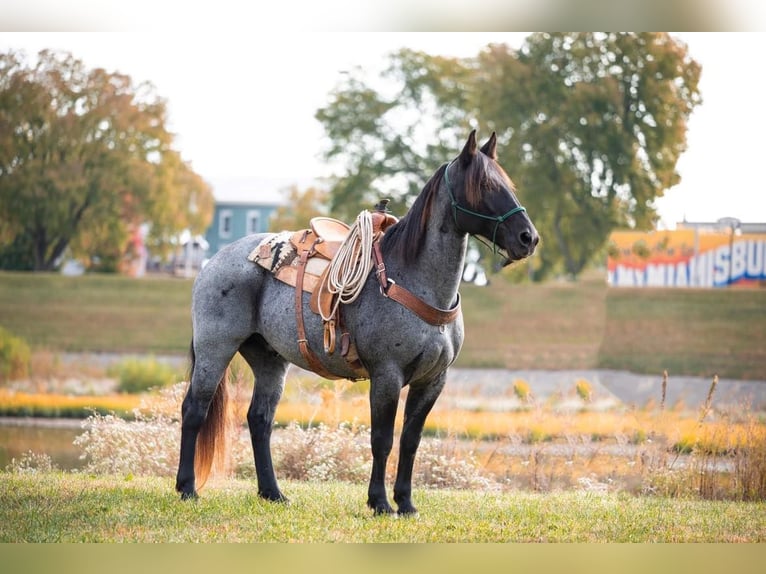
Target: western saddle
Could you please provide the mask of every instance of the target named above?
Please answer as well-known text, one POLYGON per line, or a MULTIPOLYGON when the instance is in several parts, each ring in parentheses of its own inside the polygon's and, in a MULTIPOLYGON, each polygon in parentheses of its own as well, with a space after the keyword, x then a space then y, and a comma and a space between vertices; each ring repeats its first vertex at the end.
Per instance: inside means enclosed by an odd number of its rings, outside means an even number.
MULTIPOLYGON (((321 376, 330 379, 340 378, 325 369, 318 357, 309 345, 306 334, 303 309, 303 291, 311 293, 310 308, 312 312, 321 316, 324 323, 324 352, 332 356, 336 348, 336 329, 341 330, 340 352, 358 379, 369 378, 369 374, 359 359, 355 346, 343 320, 341 306, 336 303, 337 294, 328 289, 326 278, 331 264, 349 235, 351 227, 342 221, 327 217, 316 217, 311 219, 309 228, 293 232, 287 232, 268 239, 254 249, 248 258, 271 270, 278 279, 295 287, 295 309, 299 350, 311 369, 321 376), (282 241, 294 250, 292 257, 281 255, 278 262, 274 250, 282 241)), ((387 200, 382 200, 371 213, 372 223, 372 262, 379 282, 382 295, 395 300, 415 313, 423 320, 433 325, 444 325, 455 320, 460 311, 459 293, 456 305, 451 310, 443 310, 432 307, 410 292, 387 278, 380 246, 380 241, 387 228, 399 220, 386 210, 387 200)))

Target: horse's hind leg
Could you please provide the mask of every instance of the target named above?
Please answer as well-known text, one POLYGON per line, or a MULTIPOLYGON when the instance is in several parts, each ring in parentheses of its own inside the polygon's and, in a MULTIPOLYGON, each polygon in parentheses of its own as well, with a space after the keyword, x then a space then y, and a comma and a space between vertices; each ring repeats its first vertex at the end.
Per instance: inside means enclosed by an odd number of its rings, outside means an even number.
POLYGON ((273 466, 270 443, 276 407, 281 397, 284 387, 285 379, 289 363, 273 351, 261 337, 253 336, 240 346, 240 352, 252 369, 255 377, 255 385, 247 417, 251 438, 258 484, 258 494, 263 498, 274 501, 287 501, 286 497, 279 490, 273 466))
POLYGON ((191 358, 191 370, 190 385, 182 405, 182 424, 179 466, 176 481, 176 490, 181 493, 182 499, 197 498, 195 479, 195 459, 198 436, 208 414, 209 409, 219 385, 226 384, 223 378, 229 363, 237 349, 212 357, 206 355, 198 360, 192 343, 191 358))
POLYGON ((435 402, 443 389, 446 379, 446 373, 442 373, 439 378, 429 384, 409 389, 405 409, 403 428, 400 440, 400 448, 396 479, 394 487, 394 499, 398 506, 399 515, 413 514, 417 512, 411 500, 411 492, 412 474, 416 452, 419 446, 425 421, 435 402))

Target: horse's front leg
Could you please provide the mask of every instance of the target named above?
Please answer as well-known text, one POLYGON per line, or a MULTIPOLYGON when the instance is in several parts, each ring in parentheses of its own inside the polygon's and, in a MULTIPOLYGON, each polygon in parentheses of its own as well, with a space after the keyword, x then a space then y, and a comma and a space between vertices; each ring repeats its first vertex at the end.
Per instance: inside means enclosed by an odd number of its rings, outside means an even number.
POLYGON ((407 396, 402 433, 400 441, 400 448, 396 479, 394 489, 394 499, 398 506, 398 514, 403 515, 411 515, 418 512, 411 500, 412 480, 412 474, 416 452, 419 446, 425 421, 435 402, 444 387, 446 379, 446 372, 444 372, 435 380, 422 386, 411 387, 407 396))
POLYGON ((394 512, 387 499, 385 484, 386 465, 393 445, 394 424, 402 383, 401 375, 397 373, 387 373, 380 375, 373 375, 371 379, 370 397, 371 419, 371 447, 373 459, 372 470, 368 490, 368 498, 367 505, 377 514, 390 514, 394 512))

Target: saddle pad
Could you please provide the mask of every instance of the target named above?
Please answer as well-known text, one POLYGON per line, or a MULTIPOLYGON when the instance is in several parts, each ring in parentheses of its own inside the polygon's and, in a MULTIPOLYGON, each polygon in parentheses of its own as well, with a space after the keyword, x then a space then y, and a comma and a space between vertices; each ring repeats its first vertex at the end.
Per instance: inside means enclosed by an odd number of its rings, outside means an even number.
MULTIPOLYGON (((268 237, 252 250, 247 259, 258 264, 272 272, 276 278, 289 285, 295 287, 297 283, 297 273, 300 256, 290 239, 294 232, 287 231, 268 237)), ((318 257, 310 257, 306 264, 303 283, 303 291, 312 293, 319 283, 322 274, 328 266, 331 261, 318 257)))

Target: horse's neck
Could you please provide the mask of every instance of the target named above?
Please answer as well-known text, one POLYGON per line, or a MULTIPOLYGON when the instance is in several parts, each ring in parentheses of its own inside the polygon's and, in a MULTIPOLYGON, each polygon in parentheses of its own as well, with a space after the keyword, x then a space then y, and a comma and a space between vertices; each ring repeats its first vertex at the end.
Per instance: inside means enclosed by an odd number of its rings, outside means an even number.
POLYGON ((406 277, 406 284, 429 304, 444 309, 451 308, 455 303, 463 272, 464 261, 467 245, 467 236, 457 231, 449 209, 446 192, 441 189, 436 199, 432 215, 429 219, 420 254, 415 263, 398 270, 402 277, 406 277))

